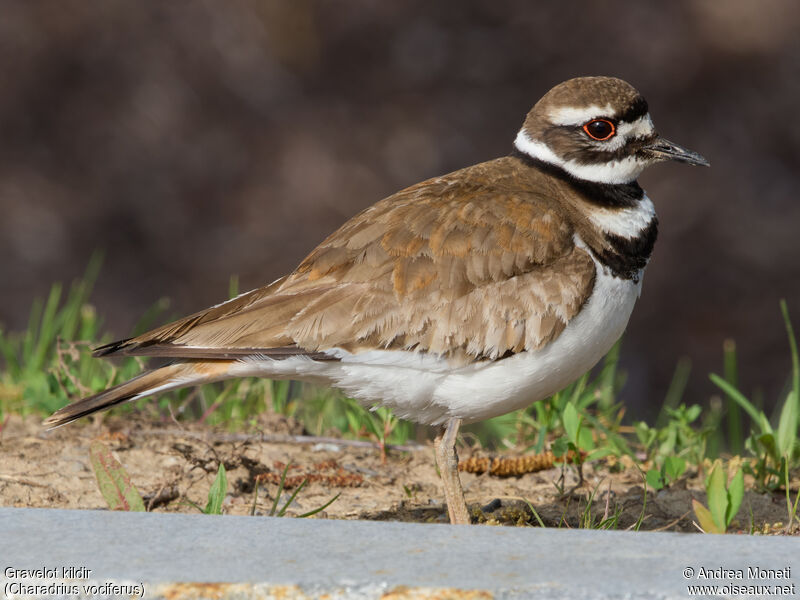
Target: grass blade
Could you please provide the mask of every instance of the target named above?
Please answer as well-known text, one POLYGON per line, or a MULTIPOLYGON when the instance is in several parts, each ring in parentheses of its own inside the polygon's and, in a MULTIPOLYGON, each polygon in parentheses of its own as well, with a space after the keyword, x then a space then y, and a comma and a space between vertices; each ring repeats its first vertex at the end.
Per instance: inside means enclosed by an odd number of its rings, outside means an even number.
POLYGON ((21 371, 27 367, 30 363, 34 354, 34 344, 39 332, 43 307, 42 299, 37 297, 33 301, 28 321, 28 325, 23 335, 21 348, 20 359, 21 371))
POLYGON ((742 502, 744 493, 744 487, 743 472, 741 468, 739 468, 731 481, 728 490, 728 503, 725 520, 726 522, 726 528, 733 520, 738 512, 742 502))
MULTIPOLYGON (((756 423, 762 426, 762 431, 765 420, 763 413, 757 410, 755 406, 740 392, 723 378, 713 372, 710 376, 711 381, 725 392, 732 399, 747 412, 751 419, 756 423)), ((767 421, 767 430, 772 431, 767 421)))
POLYGON ((780 453, 790 461, 796 443, 798 424, 800 420, 800 359, 798 352, 797 343, 789 316, 786 301, 782 300, 780 304, 788 336, 791 354, 792 366, 792 388, 787 397, 781 412, 777 434, 777 441, 780 453))
POLYGON ((777 449, 781 456, 785 456, 789 460, 795 445, 797 435, 798 413, 798 402, 794 390, 789 392, 782 408, 777 429, 776 436, 777 449))
POLYGON ((580 426, 580 419, 574 404, 571 402, 565 406, 562 416, 563 425, 568 438, 573 444, 578 445, 578 430, 580 426))
POLYGON ((693 510, 698 520, 700 526, 705 533, 722 533, 718 529, 709 509, 704 506, 694 498, 692 501, 693 510))
POLYGON ((691 361, 686 357, 682 357, 678 361, 672 378, 665 396, 664 402, 656 420, 656 427, 660 428, 665 426, 669 420, 669 409, 676 409, 679 405, 683 397, 690 377, 692 365, 691 361))
POLYGON ((786 328, 790 346, 792 365, 792 376, 793 382, 792 387, 795 393, 795 398, 800 397, 800 356, 798 352, 797 344, 792 325, 789 317, 787 304, 785 300, 781 300, 780 305, 786 328))
POLYGON ((227 491, 227 478, 224 464, 220 462, 217 475, 209 490, 208 497, 208 501, 203 512, 206 514, 213 514, 218 515, 222 513, 222 507, 227 491))
POLYGON ((708 482, 706 486, 708 506, 714 522, 718 530, 724 532, 726 528, 726 514, 728 506, 728 501, 726 487, 726 475, 720 463, 717 461, 711 471, 708 482))
POLYGON ((113 456, 109 448, 95 439, 90 446, 90 459, 100 491, 111 510, 119 510, 145 512, 145 507, 140 494, 131 481, 130 476, 124 468, 113 456))
POLYGON ((305 478, 302 483, 300 483, 291 495, 287 501, 277 514, 278 517, 283 517, 290 506, 300 491, 305 487, 307 481, 305 478))
POLYGON ((232 299, 238 296, 240 292, 239 281, 239 275, 231 275, 229 280, 228 293, 228 298, 232 299))
POLYGON ((278 486, 277 492, 270 511, 269 516, 275 516, 279 500, 284 489, 285 479, 289 469, 291 463, 289 461, 285 467, 282 473, 278 486))
POLYGON ((61 297, 62 288, 60 284, 56 284, 52 286, 51 291, 46 302, 40 325, 38 339, 35 344, 35 348, 32 359, 28 365, 28 368, 38 371, 43 369, 48 355, 52 350, 57 334, 58 323, 56 323, 57 319, 59 304, 61 297))
POLYGON ((317 508, 305 513, 298 515, 297 518, 306 518, 314 515, 320 512, 329 506, 340 497, 341 493, 342 492, 338 493, 328 501, 324 504, 317 508))
MULTIPOLYGON (((743 434, 741 409, 737 403, 726 393, 726 415, 728 434, 728 442, 732 453, 740 455, 744 447, 744 439, 743 434)), ((734 340, 728 339, 723 342, 723 374, 726 381, 736 388, 738 387, 738 373, 736 347, 734 340)))

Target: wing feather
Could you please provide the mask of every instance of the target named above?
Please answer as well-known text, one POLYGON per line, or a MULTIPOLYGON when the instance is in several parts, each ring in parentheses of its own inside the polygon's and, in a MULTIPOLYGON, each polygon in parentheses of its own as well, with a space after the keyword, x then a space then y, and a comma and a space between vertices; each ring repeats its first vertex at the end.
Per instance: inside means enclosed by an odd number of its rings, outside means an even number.
POLYGON ((291 274, 267 286, 143 335, 99 349, 99 353, 157 354, 159 349, 172 356, 179 356, 183 346, 189 351, 235 355, 244 349, 282 356, 298 353, 317 353, 337 347, 357 350, 372 347, 411 349, 447 355, 495 359, 514 352, 537 349, 557 337, 590 295, 596 270, 589 254, 573 244, 573 227, 558 209, 557 198, 541 181, 520 181, 531 174, 522 173, 509 158, 485 163, 410 187, 361 212, 319 245, 291 274))

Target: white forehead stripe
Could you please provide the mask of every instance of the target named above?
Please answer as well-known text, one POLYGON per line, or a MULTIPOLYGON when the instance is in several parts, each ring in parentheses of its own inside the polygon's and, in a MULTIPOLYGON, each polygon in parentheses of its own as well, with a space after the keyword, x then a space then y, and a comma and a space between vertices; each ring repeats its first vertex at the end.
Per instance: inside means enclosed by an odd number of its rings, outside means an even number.
POLYGON ((556 155, 546 144, 531 139, 522 128, 517 135, 514 144, 518 150, 531 157, 560 167, 575 178, 599 183, 616 184, 629 183, 637 179, 646 166, 646 163, 634 157, 628 157, 610 162, 591 164, 582 164, 572 160, 564 160, 556 155))
MULTIPOLYGON (((613 119, 616 113, 609 103, 604 107, 593 105, 584 108, 562 107, 549 111, 548 116, 552 124, 559 126, 580 126, 594 119, 604 117, 613 119)), ((617 135, 629 139, 645 137, 654 133, 654 127, 649 113, 631 122, 617 122, 617 135)))
POLYGON ((617 113, 609 103, 603 107, 596 105, 591 105, 587 107, 560 107, 552 109, 548 112, 548 117, 551 123, 560 126, 573 126, 582 125, 588 121, 599 117, 614 118, 617 113))

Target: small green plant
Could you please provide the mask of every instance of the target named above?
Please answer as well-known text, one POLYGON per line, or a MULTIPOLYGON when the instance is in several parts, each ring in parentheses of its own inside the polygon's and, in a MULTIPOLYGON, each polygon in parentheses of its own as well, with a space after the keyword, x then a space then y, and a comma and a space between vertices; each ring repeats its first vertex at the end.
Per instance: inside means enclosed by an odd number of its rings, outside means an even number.
POLYGON ((224 464, 220 461, 217 474, 209 490, 207 503, 203 511, 206 514, 213 514, 218 515, 222 514, 222 508, 227 492, 227 476, 224 464))
MULTIPOLYGON (((390 409, 383 407, 373 407, 371 411, 364 412, 362 407, 360 405, 346 412, 351 433, 356 437, 369 437, 375 440, 379 446, 382 464, 386 464, 386 446, 395 429, 406 424, 393 415, 390 409)), ((409 435, 402 435, 403 441, 407 440, 409 435)))
MULTIPOLYGON (((575 383, 541 403, 536 403, 529 411, 531 421, 539 425, 539 436, 533 449, 543 447, 546 435, 555 436, 550 448, 556 457, 571 456, 569 463, 577 469, 579 480, 578 485, 583 484, 583 464, 587 461, 595 460, 608 456, 634 455, 620 431, 624 412, 621 406, 614 402, 614 396, 621 382, 617 372, 620 345, 618 342, 607 356, 600 372, 593 380, 588 372, 575 383)), ((563 495, 564 490, 561 484, 564 474, 562 470, 562 479, 555 485, 563 495)), ((565 469, 568 461, 563 461, 565 469)))
POLYGON ((734 519, 741 505, 744 493, 743 470, 738 468, 728 484, 726 472, 722 466, 721 461, 716 460, 706 480, 705 485, 707 495, 708 509, 694 498, 692 502, 694 511, 701 529, 707 533, 724 534, 734 519))
POLYGON ((727 379, 715 374, 710 375, 712 382, 717 386, 751 418, 752 431, 745 443, 745 447, 756 459, 754 465, 747 464, 745 468, 755 479, 760 488, 772 491, 781 486, 784 471, 797 467, 800 462, 800 440, 798 440, 798 425, 800 425, 800 362, 796 340, 785 300, 780 303, 789 341, 792 366, 791 384, 781 408, 777 426, 773 428, 767 415, 759 409, 738 389, 727 379))
POLYGON ((227 494, 227 474, 223 463, 220 461, 216 476, 209 489, 206 506, 204 508, 188 499, 182 500, 204 514, 210 514, 221 515, 223 504, 227 494))
POLYGON ((534 405, 538 422, 541 428, 536 446, 538 453, 544 445, 544 434, 559 430, 555 426, 560 422, 565 439, 556 438, 552 451, 562 450, 566 441, 566 451, 573 450, 578 455, 586 454, 583 460, 595 460, 609 455, 620 456, 624 454, 633 455, 629 445, 620 432, 624 411, 621 405, 615 401, 615 396, 623 381, 618 372, 620 343, 618 342, 605 358, 602 369, 593 380, 588 373, 568 388, 556 394, 550 399, 534 405))
POLYGON ((603 514, 599 516, 592 511, 596 494, 602 482, 598 482, 592 491, 586 502, 586 506, 580 517, 579 528, 590 529, 615 530, 618 529, 620 516, 623 514, 623 508, 615 504, 612 512, 610 505, 611 495, 609 486, 609 492, 606 497, 606 501, 603 514))
MULTIPOLYGON (((655 470, 663 480, 664 485, 678 478, 688 464, 700 465, 705 457, 707 428, 696 429, 693 425, 703 411, 699 405, 686 406, 681 404, 676 408, 664 407, 667 419, 664 427, 652 427, 643 422, 636 423, 634 429, 639 442, 648 456, 653 462, 655 470), (680 458, 684 463, 683 468, 674 458, 680 458), (669 460, 670 466, 665 465, 669 460)), ((648 481, 655 481, 655 475, 650 475, 648 481)))
POLYGON ((676 482, 683 474, 686 470, 687 465, 685 460, 678 456, 666 456, 660 469, 653 468, 648 470, 646 474, 646 480, 647 486, 657 491, 666 487, 676 482))
POLYGON ((145 506, 142 498, 124 467, 116 460, 107 446, 98 440, 93 440, 90 445, 90 460, 97 482, 100 491, 111 510, 145 512, 145 506))
POLYGON ((787 528, 786 529, 787 534, 791 532, 795 522, 800 523, 800 516, 798 513, 798 509, 800 506, 800 489, 798 489, 794 502, 792 503, 790 491, 790 478, 788 468, 788 464, 785 463, 784 483, 788 516, 787 528))
MULTIPOLYGON (((284 491, 286 477, 291 463, 287 463, 280 478, 277 491, 270 510, 268 514, 270 516, 283 517, 299 493, 306 485, 308 479, 304 479, 297 487, 282 507, 278 508, 280 499, 284 491)), ((306 518, 314 515, 320 512, 332 504, 332 503, 340 497, 340 493, 334 496, 321 506, 305 513, 298 515, 297 518, 306 518)), ((255 506, 257 498, 257 490, 258 486, 256 484, 255 488, 253 504, 255 506)))
POLYGON ((563 456, 570 450, 574 452, 576 456, 576 460, 580 461, 581 450, 589 451, 594 450, 594 443, 591 430, 584 426, 584 420, 575 407, 575 403, 570 402, 565 407, 561 415, 562 424, 566 435, 556 439, 552 447, 554 454, 559 457, 563 456))
MULTIPOLYGON (((606 455, 610 452, 605 448, 596 449, 591 429, 584 426, 584 420, 575 407, 574 403, 570 402, 565 406, 561 416, 562 423, 565 434, 555 439, 551 447, 553 454, 557 457, 566 457, 570 452, 573 457, 572 463, 577 468, 579 479, 579 485, 583 483, 583 465, 585 458, 598 458, 606 455)), ((565 468, 568 460, 563 460, 565 468)), ((565 493, 562 488, 561 493, 565 493)), ((592 504, 590 499, 589 506, 592 504)))

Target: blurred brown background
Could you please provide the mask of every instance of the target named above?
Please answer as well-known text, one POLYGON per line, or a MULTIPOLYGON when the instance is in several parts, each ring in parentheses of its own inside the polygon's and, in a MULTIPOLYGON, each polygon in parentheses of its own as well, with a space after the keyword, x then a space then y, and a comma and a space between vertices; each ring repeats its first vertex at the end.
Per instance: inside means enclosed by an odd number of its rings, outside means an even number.
POLYGON ((294 266, 323 237, 362 208, 408 184, 507 152, 528 108, 554 84, 576 75, 601 74, 625 77, 647 96, 657 128, 666 136, 708 157, 713 169, 668 165, 652 168, 641 178, 661 218, 661 236, 623 346, 623 363, 630 376, 623 396, 638 416, 660 404, 679 357, 688 356, 694 364, 686 399, 700 402, 712 393, 706 372, 721 369, 721 345, 726 336, 738 340, 744 390, 762 389, 771 401, 786 381, 790 358, 777 300, 785 296, 800 329, 800 199, 797 176, 800 153, 800 4, 792 0, 716 0, 663 2, 473 2, 145 1, 59 2, 0 2, 0 322, 10 329, 23 328, 32 298, 44 295, 52 282, 80 276, 93 250, 105 249, 105 262, 93 301, 116 336, 125 336, 139 316, 161 296, 171 297, 176 316, 223 300, 230 275, 239 273, 243 290, 269 282, 294 266))

